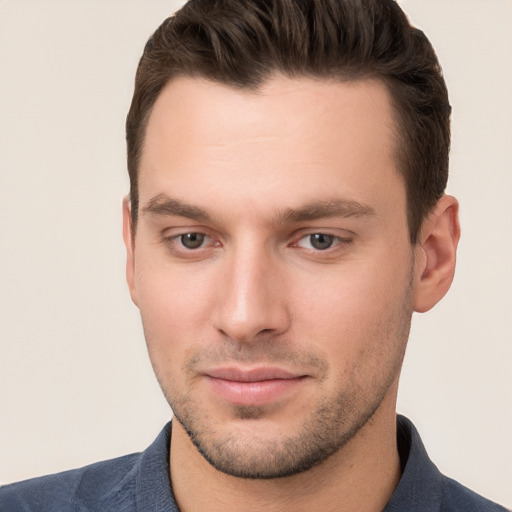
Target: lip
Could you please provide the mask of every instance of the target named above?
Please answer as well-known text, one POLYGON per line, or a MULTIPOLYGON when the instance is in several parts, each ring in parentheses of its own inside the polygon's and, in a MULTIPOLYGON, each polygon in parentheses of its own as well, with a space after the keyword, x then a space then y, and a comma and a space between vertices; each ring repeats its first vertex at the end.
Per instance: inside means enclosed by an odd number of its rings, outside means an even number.
POLYGON ((307 376, 303 374, 296 374, 280 368, 266 367, 247 369, 230 367, 212 369, 205 372, 206 377, 213 392, 222 399, 235 405, 256 406, 272 403, 290 394, 301 385, 307 376))

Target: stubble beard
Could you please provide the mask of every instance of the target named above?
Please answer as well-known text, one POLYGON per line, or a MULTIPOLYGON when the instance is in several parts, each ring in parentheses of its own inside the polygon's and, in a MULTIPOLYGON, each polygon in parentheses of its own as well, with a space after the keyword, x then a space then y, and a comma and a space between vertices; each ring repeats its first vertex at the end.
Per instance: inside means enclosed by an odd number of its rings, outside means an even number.
MULTIPOLYGON (((372 418, 393 385, 398 379, 409 334, 412 311, 412 283, 410 282, 401 306, 391 313, 374 335, 384 341, 381 345, 383 353, 391 351, 393 355, 387 359, 377 381, 367 378, 364 386, 350 382, 340 387, 336 396, 325 399, 314 407, 294 434, 269 438, 254 433, 251 429, 251 423, 265 418, 267 411, 265 406, 232 406, 232 418, 248 422, 245 431, 251 434, 244 437, 228 430, 224 432, 215 428, 200 403, 196 403, 190 392, 180 396, 172 386, 172 378, 169 374, 164 379, 155 366, 155 372, 169 404, 179 422, 200 454, 217 470, 235 477, 250 479, 273 479, 287 477, 302 473, 322 463, 345 446, 372 418)), ((242 357, 243 349, 238 348, 236 352, 230 349, 226 351, 232 355, 232 359, 259 361, 258 357, 242 357)), ((259 346, 262 352, 276 344, 263 344, 259 346)), ((274 362, 279 360, 280 356, 269 359, 274 362)), ((288 354, 280 358, 291 360, 288 354)))
MULTIPOLYGON (((306 421, 302 424, 298 433, 287 437, 270 439, 253 435, 248 441, 230 433, 220 434, 208 427, 207 420, 198 413, 200 409, 187 400, 171 403, 175 417, 174 421, 178 420, 199 452, 215 469, 231 476, 248 479, 273 479, 287 477, 302 473, 320 464, 342 448, 372 417, 383 399, 380 395, 375 403, 361 411, 350 410, 353 406, 344 395, 335 400, 329 401, 311 411, 306 421)), ((248 423, 246 429, 251 430, 251 422, 265 417, 265 408, 254 406, 236 406, 233 411, 233 416, 248 423)))

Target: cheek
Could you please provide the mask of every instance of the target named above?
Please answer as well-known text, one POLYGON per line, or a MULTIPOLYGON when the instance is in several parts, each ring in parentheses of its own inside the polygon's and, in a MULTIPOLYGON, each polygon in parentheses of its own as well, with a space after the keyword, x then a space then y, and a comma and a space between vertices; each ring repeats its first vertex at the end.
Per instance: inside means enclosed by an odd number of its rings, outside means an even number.
POLYGON ((205 321, 209 316, 208 305, 211 301, 208 296, 209 292, 204 279, 199 277, 197 273, 184 272, 165 264, 158 264, 153 260, 146 264, 140 257, 135 274, 137 289, 138 302, 150 355, 158 353, 163 355, 172 352, 174 357, 178 355, 181 349, 185 350, 187 343, 191 340, 200 341, 204 336, 205 321))
POLYGON ((311 319, 316 323, 318 328, 327 327, 333 323, 345 328, 352 328, 360 324, 361 319, 369 321, 373 318, 377 318, 386 313, 388 302, 396 302, 403 294, 403 289, 407 285, 402 272, 384 272, 379 263, 366 262, 362 264, 356 263, 344 265, 336 269, 329 269, 323 274, 312 276, 304 275, 302 280, 296 280, 297 288, 291 291, 291 295, 295 297, 298 309, 296 318, 311 319))
POLYGON ((358 362, 389 357, 404 345, 406 338, 411 298, 409 297, 410 283, 410 259, 406 257, 400 262, 383 267, 378 259, 362 264, 347 265, 338 269, 324 279, 308 280, 303 287, 302 294, 297 289, 293 294, 297 298, 295 316, 297 323, 295 332, 307 343, 314 343, 325 356, 338 365, 338 370, 344 373, 351 371, 358 362))

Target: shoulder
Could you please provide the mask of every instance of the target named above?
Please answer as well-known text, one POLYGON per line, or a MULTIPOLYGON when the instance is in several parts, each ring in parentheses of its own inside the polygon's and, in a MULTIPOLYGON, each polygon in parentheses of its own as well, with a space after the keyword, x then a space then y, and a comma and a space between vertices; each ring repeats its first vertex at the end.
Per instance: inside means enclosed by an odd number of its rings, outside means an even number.
POLYGON ((397 418, 397 439, 399 452, 403 470, 401 479, 387 507, 384 512, 401 512, 407 510, 435 512, 507 512, 505 508, 481 496, 452 479, 443 475, 428 456, 418 432, 410 420, 400 415, 397 418))
POLYGON ((0 512, 114 512, 135 512, 135 510, 158 510, 172 512, 177 511, 169 480, 169 469, 168 465, 171 428, 170 421, 145 451, 97 463, 78 469, 33 479, 0 487, 0 512))
POLYGON ((507 512, 507 509, 485 498, 454 480, 450 478, 443 476, 442 481, 442 493, 441 508, 440 512, 472 511, 473 512, 507 512))
POLYGON ((111 505, 116 502, 116 497, 122 494, 123 498, 128 498, 127 488, 134 487, 136 467, 141 454, 134 454, 93 464, 82 468, 11 484, 0 487, 0 511, 5 512, 37 512, 49 510, 57 512, 96 510, 100 509, 105 511, 116 509, 111 505), (119 493, 119 489, 124 489, 124 493, 119 493))

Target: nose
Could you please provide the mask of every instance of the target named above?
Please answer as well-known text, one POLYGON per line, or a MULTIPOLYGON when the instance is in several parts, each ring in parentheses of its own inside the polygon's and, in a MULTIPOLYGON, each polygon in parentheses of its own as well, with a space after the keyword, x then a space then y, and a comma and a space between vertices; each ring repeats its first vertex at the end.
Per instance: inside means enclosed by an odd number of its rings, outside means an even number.
POLYGON ((223 269, 219 276, 221 283, 218 288, 214 319, 215 328, 230 339, 240 342, 253 342, 262 336, 274 336, 284 333, 289 327, 290 318, 285 289, 284 277, 280 268, 280 264, 273 256, 258 248, 246 248, 242 250, 235 251, 223 263, 223 269))

